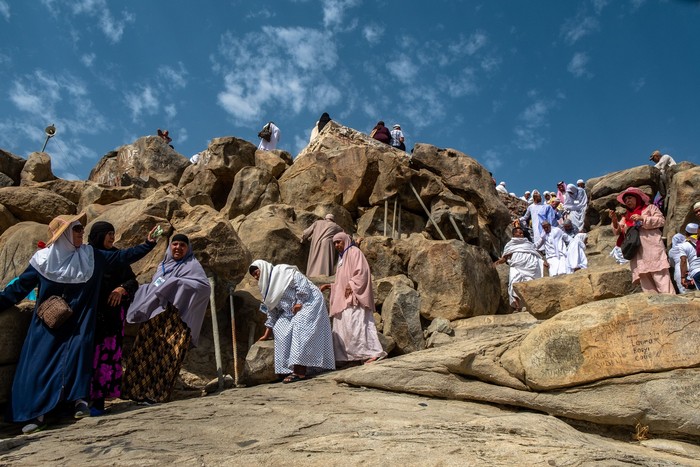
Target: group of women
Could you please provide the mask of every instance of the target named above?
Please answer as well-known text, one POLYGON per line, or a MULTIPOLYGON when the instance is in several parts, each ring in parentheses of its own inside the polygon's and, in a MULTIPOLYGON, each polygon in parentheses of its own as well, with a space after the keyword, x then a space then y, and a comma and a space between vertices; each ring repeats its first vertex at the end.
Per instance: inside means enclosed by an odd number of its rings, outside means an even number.
POLYGON ((9 421, 24 423, 23 433, 32 433, 45 428, 48 417, 70 411, 76 419, 105 412, 105 399, 122 397, 140 401, 164 401, 169 397, 185 353, 191 344, 195 346, 208 301, 209 283, 200 264, 194 259, 187 237, 181 234, 173 236, 164 259, 150 284, 139 287, 130 265, 147 255, 155 247, 158 227, 154 227, 143 244, 122 250, 114 248, 115 228, 107 222, 95 222, 90 231, 87 244, 83 244, 86 218, 85 213, 74 216, 58 216, 50 222, 47 245, 33 255, 26 270, 0 293, 0 310, 4 310, 21 301, 38 286, 35 308, 16 368, 7 415, 9 421), (140 328, 125 371, 122 366, 125 319, 131 322, 147 322, 140 328))
POLYGON ((310 371, 317 372, 336 369, 336 365, 374 362, 386 356, 378 337, 373 316, 374 304, 369 266, 364 255, 344 231, 333 236, 333 244, 340 257, 334 283, 317 287, 294 266, 282 264, 274 266, 267 261, 257 260, 250 265, 249 272, 257 281, 262 298, 261 311, 267 315, 266 329, 260 340, 274 339, 275 357, 275 373, 284 376, 283 383, 290 383, 305 379, 310 371), (330 315, 333 319, 332 329, 322 290, 330 289, 330 315))

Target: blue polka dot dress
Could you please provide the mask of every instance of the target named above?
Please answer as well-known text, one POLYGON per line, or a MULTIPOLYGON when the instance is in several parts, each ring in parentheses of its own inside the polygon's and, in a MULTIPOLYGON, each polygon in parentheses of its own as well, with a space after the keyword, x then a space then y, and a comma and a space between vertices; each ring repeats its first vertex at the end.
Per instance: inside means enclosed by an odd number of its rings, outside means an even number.
POLYGON ((300 272, 295 272, 291 282, 275 309, 269 311, 265 325, 273 330, 275 350, 275 373, 280 374, 290 374, 295 364, 318 370, 330 370, 335 369, 335 362, 330 321, 323 296, 320 290, 300 272), (303 306, 296 314, 292 314, 292 307, 298 303, 303 306))

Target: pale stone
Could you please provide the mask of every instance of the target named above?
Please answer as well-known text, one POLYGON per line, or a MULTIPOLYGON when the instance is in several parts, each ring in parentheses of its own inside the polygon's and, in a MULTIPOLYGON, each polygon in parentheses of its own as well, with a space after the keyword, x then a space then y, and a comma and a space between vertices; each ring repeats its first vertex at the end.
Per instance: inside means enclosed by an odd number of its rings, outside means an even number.
MULTIPOLYGON (((25 271, 29 264, 29 260, 37 250, 37 245, 39 241, 48 241, 48 225, 29 221, 31 222, 20 222, 6 229, 0 237, 0 262, 3 266, 0 272, 0 284, 4 285, 25 271)), ((0 332, 3 332, 1 326, 0 332)))
POLYGON ((20 176, 23 168, 27 161, 27 160, 2 149, 0 149, 0 172, 10 177, 13 181, 13 185, 16 186, 20 184, 20 176))
POLYGON ((406 285, 398 283, 388 294, 382 307, 383 334, 394 339, 398 352, 402 354, 424 349, 425 343, 420 321, 420 297, 414 289, 406 285))
POLYGON ((639 290, 638 285, 633 284, 629 265, 618 265, 611 259, 612 264, 600 269, 582 269, 572 274, 561 275, 554 277, 547 277, 531 281, 515 283, 514 288, 528 312, 539 319, 547 319, 561 312, 589 302, 628 295, 639 290))
POLYGON ((400 285, 404 285, 410 288, 414 288, 413 282, 406 276, 400 273, 399 275, 377 278, 373 280, 373 290, 375 299, 375 303, 379 306, 381 306, 392 289, 400 285))
POLYGON ((46 153, 39 152, 35 152, 30 154, 22 169, 20 176, 20 185, 30 184, 36 182, 42 182, 56 179, 55 175, 52 173, 50 156, 46 153))
POLYGON ((700 365, 700 350, 697 345, 700 335, 700 300, 692 295, 688 296, 645 294, 634 294, 629 296, 580 306, 562 313, 538 326, 525 338, 520 346, 520 359, 525 370, 525 382, 532 389, 545 390, 573 386, 608 378, 644 372, 657 372, 700 365))
POLYGON ((264 169, 256 167, 244 167, 237 173, 235 177, 225 205, 221 210, 222 214, 226 216, 230 219, 242 214, 246 215, 266 205, 279 203, 280 199, 279 188, 276 180, 271 173, 264 169))
POLYGON ((292 165, 293 161, 290 154, 285 151, 275 150, 273 151, 257 150, 255 152, 255 166, 259 168, 267 170, 274 177, 278 179, 284 172, 286 170, 292 165))
POLYGON ((244 384, 252 385, 268 383, 278 380, 278 378, 275 372, 274 355, 274 340, 258 341, 250 348, 246 356, 243 377, 244 384))
POLYGON ((694 166, 685 170, 673 170, 674 174, 667 191, 667 213, 666 222, 663 231, 670 246, 670 240, 675 233, 683 232, 687 224, 691 222, 698 223, 700 220, 695 215, 692 209, 694 204, 700 200, 699 192, 700 194, 700 166, 694 166))
POLYGON ((2 204, 20 221, 32 221, 47 224, 55 217, 62 214, 67 215, 76 214, 76 204, 63 197, 48 190, 32 187, 5 187, 0 189, 0 204, 2 204))
POLYGON ((3 333, 3 339, 0 339, 0 365, 13 364, 18 362, 20 354, 32 316, 34 306, 34 302, 26 300, 6 310, 0 311, 0 328, 3 333))

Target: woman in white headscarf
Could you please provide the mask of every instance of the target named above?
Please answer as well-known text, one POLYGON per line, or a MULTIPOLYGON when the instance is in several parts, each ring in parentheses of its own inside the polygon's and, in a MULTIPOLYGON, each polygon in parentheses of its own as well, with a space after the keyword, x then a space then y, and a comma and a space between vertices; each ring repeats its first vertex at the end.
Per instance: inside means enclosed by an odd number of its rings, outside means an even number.
POLYGON ((335 362, 330 322, 323 295, 319 289, 294 266, 282 264, 274 266, 267 261, 255 260, 249 268, 249 273, 257 280, 262 297, 261 311, 267 315, 266 328, 261 340, 268 340, 274 337, 275 347, 275 373, 286 376, 282 382, 289 383, 305 379, 308 367, 318 371, 335 369, 335 362))
POLYGON ((75 403, 75 419, 90 415, 87 403, 93 369, 95 320, 101 281, 105 271, 110 265, 130 264, 144 257, 155 245, 150 232, 146 243, 135 247, 116 251, 98 250, 83 244, 85 213, 74 216, 61 215, 52 220, 49 226, 50 239, 47 248, 37 251, 30 260, 29 265, 16 282, 7 286, 0 296, 0 310, 6 309, 20 301, 38 285, 39 292, 35 310, 23 346, 13 382, 8 418, 16 422, 28 422, 23 429, 24 433, 36 432, 46 427, 45 415, 64 402, 75 403), (51 296, 61 296, 74 312, 68 319, 57 327, 51 328, 36 314, 36 309, 51 296))

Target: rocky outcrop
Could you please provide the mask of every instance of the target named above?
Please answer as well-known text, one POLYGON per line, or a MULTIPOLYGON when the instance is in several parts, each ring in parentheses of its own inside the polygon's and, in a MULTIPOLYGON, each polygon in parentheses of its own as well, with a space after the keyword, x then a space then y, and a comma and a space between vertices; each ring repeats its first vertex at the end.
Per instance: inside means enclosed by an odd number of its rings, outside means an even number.
POLYGON ((0 172, 8 177, 13 181, 12 185, 17 186, 20 184, 20 175, 24 166, 27 162, 26 160, 7 151, 0 149, 0 172))
POLYGON ((271 175, 277 179, 294 163, 291 155, 288 152, 280 150, 269 151, 259 150, 255 150, 255 166, 261 169, 267 170, 271 175))
MULTIPOLYGON (((243 168, 255 165, 255 146, 248 142, 234 137, 223 137, 213 139, 196 164, 188 166, 185 170, 179 182, 179 186, 182 190, 187 200, 196 199, 203 195, 210 200, 210 204, 219 211, 225 205, 236 174, 243 168)), ((206 204, 201 201, 195 204, 206 204)))
POLYGON ((126 186, 134 184, 144 187, 157 187, 169 183, 177 185, 186 167, 190 165, 189 160, 175 151, 158 136, 144 136, 131 144, 125 145, 103 156, 90 173, 88 180, 109 186, 126 186))
POLYGON ((397 282, 385 298, 382 309, 383 334, 392 338, 400 355, 424 349, 425 343, 420 318, 420 302, 421 298, 415 290, 402 282, 397 282))
POLYGON ((15 367, 19 359, 20 353, 32 316, 34 302, 24 301, 16 306, 11 308, 0 313, 0 327, 3 331, 3 337, 0 341, 0 404, 7 402, 10 395, 15 367))
POLYGON ((20 185, 29 185, 35 183, 55 180, 56 178, 52 171, 51 164, 51 157, 46 153, 35 152, 30 154, 22 169, 20 176, 20 185))
POLYGON ((27 268, 30 259, 37 250, 37 243, 40 241, 47 241, 49 237, 47 225, 29 221, 30 222, 21 222, 10 227, 0 236, 0 265, 2 273, 0 277, 0 282, 3 286, 23 272, 27 268))
POLYGON ((264 169, 256 167, 245 167, 236 174, 225 205, 221 211, 223 215, 231 219, 241 215, 246 215, 267 205, 280 203, 280 197, 279 188, 275 178, 271 173, 264 169))
POLYGON ((669 177, 672 177, 667 192, 667 208, 666 222, 663 230, 664 236, 669 239, 676 233, 684 231, 685 225, 690 222, 696 223, 700 221, 695 215, 692 209, 693 205, 700 200, 700 166, 695 166, 687 162, 683 162, 675 166, 671 167, 669 171, 669 177))
POLYGON ((0 204, 2 204, 20 221, 32 221, 47 224, 55 217, 62 214, 76 214, 76 205, 64 197, 50 191, 38 188, 30 187, 6 187, 0 189, 0 204))

